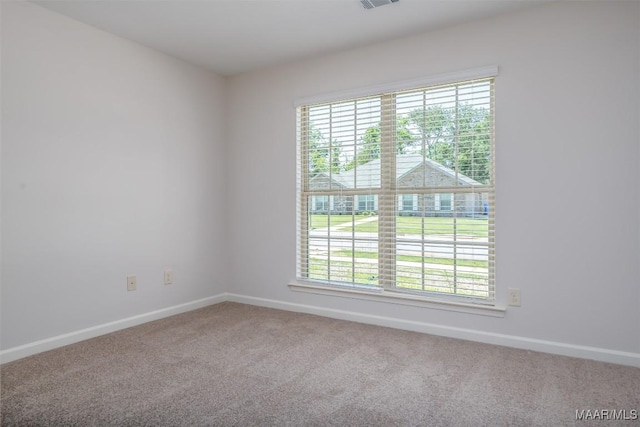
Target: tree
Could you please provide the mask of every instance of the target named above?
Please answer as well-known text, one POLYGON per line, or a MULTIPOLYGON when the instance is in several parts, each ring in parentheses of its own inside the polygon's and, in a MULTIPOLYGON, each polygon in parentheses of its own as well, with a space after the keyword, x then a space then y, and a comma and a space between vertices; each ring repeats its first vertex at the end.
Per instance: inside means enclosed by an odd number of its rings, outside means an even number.
POLYGON ((381 132, 379 124, 378 126, 371 127, 366 130, 362 138, 363 148, 356 154, 356 163, 359 165, 364 164, 372 160, 380 158, 380 152, 381 132))
POLYGON ((425 109, 417 109, 410 112, 408 116, 408 121, 418 132, 418 138, 427 157, 435 160, 436 153, 438 150, 441 154, 449 150, 442 147, 438 149, 436 147, 453 143, 454 128, 453 111, 445 108, 439 105, 430 106, 425 109))
POLYGON ((419 142, 411 132, 409 129, 410 123, 409 117, 403 116, 398 116, 396 124, 396 134, 397 150, 397 154, 403 154, 407 153, 408 148, 415 145, 419 142))
MULTIPOLYGON (((380 157, 381 127, 380 122, 378 124, 367 129, 361 139, 362 147, 356 154, 354 159, 345 164, 344 170, 348 170, 352 169, 357 165, 361 165, 367 163, 380 157)), ((407 152, 408 147, 415 145, 418 141, 409 129, 409 118, 405 117, 399 117, 397 121, 396 131, 397 153, 402 154, 407 152)))
POLYGON ((490 116, 486 110, 466 105, 459 108, 458 115, 458 142, 457 146, 458 164, 458 168, 459 172, 475 180, 484 184, 489 183, 491 172, 491 151, 490 116))
POLYGON ((457 109, 452 108, 448 109, 441 106, 431 106, 425 109, 417 109, 409 113, 408 117, 410 125, 418 132, 418 136, 422 145, 422 151, 426 157, 452 169, 456 169, 462 174, 482 183, 489 183, 491 162, 490 155, 491 151, 489 130, 491 125, 488 110, 470 105, 459 105, 457 109))
MULTIPOLYGON (((491 169, 491 153, 490 118, 488 110, 470 105, 459 105, 457 109, 437 105, 421 109, 416 109, 407 114, 398 116, 395 132, 397 154, 422 153, 428 158, 475 180, 485 184, 489 182, 491 169)), ((349 161, 344 162, 344 155, 341 145, 336 141, 330 142, 325 139, 321 132, 312 126, 309 133, 309 154, 310 172, 312 176, 321 172, 332 172, 337 173, 350 170, 359 165, 365 164, 380 157, 382 135, 380 123, 366 129, 360 140, 359 148, 349 161)))
POLYGON ((309 172, 311 176, 315 175, 322 172, 329 172, 329 170, 335 173, 340 171, 340 155, 341 151, 340 144, 334 140, 332 144, 327 141, 319 130, 311 126, 309 133, 308 151, 309 155, 309 172))
POLYGON ((347 171, 352 169, 357 165, 362 165, 380 157, 380 145, 381 139, 380 124, 367 128, 361 139, 362 148, 355 153, 354 158, 344 164, 344 170, 347 171))

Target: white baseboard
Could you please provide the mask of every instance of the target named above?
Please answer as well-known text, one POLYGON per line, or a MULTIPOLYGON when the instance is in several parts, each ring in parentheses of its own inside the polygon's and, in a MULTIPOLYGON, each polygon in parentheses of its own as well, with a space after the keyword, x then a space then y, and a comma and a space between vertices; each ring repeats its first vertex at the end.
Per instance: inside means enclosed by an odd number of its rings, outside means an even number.
POLYGON ((541 352, 606 362, 629 366, 640 367, 640 354, 592 347, 574 345, 556 342, 480 331, 387 317, 301 304, 229 293, 223 293, 218 295, 92 327, 0 351, 0 363, 5 363, 39 353, 130 327, 226 301, 310 314, 344 320, 448 337, 541 352))
POLYGON ((361 313, 293 303, 275 300, 253 297, 228 293, 225 298, 229 301, 272 308, 318 315, 338 319, 387 327, 454 338, 521 349, 599 361, 629 366, 640 367, 640 354, 599 348, 575 345, 543 340, 480 331, 476 330, 446 326, 361 313))
POLYGON ((227 299, 227 295, 223 293, 219 295, 197 300, 182 304, 146 313, 88 328, 34 342, 0 351, 0 363, 6 363, 32 355, 64 346, 113 332, 152 321, 201 308, 222 302, 227 299))

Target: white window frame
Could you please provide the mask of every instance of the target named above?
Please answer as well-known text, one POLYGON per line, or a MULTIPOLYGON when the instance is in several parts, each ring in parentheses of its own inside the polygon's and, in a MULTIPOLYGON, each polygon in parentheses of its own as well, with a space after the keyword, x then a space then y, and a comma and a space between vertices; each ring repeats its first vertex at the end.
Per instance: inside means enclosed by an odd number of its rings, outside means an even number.
MULTIPOLYGON (((308 238, 308 231, 305 224, 307 208, 305 199, 307 195, 304 190, 304 183, 308 181, 307 171, 302 166, 307 160, 301 156, 300 143, 304 142, 299 140, 298 173, 298 244, 297 281, 290 284, 291 289, 317 293, 324 288, 330 294, 343 291, 352 294, 368 295, 368 299, 375 295, 374 301, 381 297, 412 301, 409 305, 425 302, 431 305, 434 300, 424 295, 399 295, 386 293, 390 290, 389 283, 394 281, 395 273, 387 267, 380 277, 381 286, 372 293, 372 289, 366 289, 334 287, 331 283, 315 283, 305 278, 301 273, 305 258, 308 254, 305 246, 308 238)), ((413 89, 468 80, 480 79, 497 76, 497 67, 484 67, 482 68, 434 76, 427 78, 345 92, 301 99, 296 102, 298 109, 298 127, 306 120, 306 109, 302 106, 316 103, 336 101, 356 96, 367 96, 395 91, 413 89)), ((395 176, 395 157, 393 145, 382 144, 381 169, 383 182, 390 182, 393 191, 380 191, 376 198, 380 202, 376 208, 381 210, 379 228, 384 231, 393 228, 395 233, 395 212, 390 212, 389 207, 395 207, 398 195, 395 191, 395 178, 390 180, 389 176, 395 176)), ((491 291, 491 297, 481 301, 470 299, 461 301, 456 299, 444 300, 436 299, 435 302, 458 307, 465 311, 471 308, 472 312, 478 307, 492 311, 494 315, 500 315, 505 309, 495 305, 495 287, 494 234, 492 225, 490 232, 490 259, 489 276, 491 291)), ((489 190, 489 204, 492 219, 495 208, 495 195, 494 164, 491 164, 491 184, 489 190)), ((384 241, 381 237, 379 253, 381 257, 385 258, 385 247, 390 250, 388 255, 392 256, 395 250, 395 242, 384 241)), ((492 135, 491 150, 492 159, 495 159, 495 137, 492 135)), ((388 98, 382 103, 389 102, 389 95, 380 95, 388 98)), ((492 99, 492 112, 495 112, 492 99)))

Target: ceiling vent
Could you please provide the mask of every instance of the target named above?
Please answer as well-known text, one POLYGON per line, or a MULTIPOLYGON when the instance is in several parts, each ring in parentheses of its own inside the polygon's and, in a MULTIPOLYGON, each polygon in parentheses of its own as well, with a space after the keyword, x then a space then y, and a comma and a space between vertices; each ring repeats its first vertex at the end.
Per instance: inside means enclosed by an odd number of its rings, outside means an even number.
POLYGON ((398 0, 361 0, 362 6, 366 9, 370 9, 388 4, 394 3, 400 1, 398 0))

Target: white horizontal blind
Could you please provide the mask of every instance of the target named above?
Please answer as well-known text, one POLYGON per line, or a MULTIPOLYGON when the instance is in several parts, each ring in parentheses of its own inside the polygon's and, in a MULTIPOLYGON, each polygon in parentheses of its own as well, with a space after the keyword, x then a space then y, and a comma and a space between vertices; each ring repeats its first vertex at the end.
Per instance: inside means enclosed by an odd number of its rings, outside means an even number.
POLYGON ((330 284, 470 299, 484 303, 492 303, 494 299, 494 133, 493 118, 494 104, 493 77, 320 104, 305 105, 298 107, 298 253, 297 274, 299 279, 330 284))

